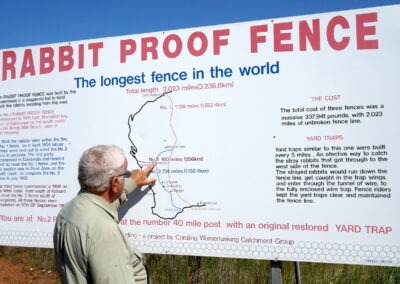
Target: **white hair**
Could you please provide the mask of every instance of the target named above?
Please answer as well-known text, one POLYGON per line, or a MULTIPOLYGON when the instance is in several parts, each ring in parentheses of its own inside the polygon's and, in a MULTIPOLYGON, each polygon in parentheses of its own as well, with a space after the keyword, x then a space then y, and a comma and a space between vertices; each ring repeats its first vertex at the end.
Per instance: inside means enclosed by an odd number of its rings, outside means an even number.
POLYGON ((90 148, 83 153, 79 161, 78 178, 79 183, 82 188, 89 187, 98 192, 102 192, 109 186, 111 178, 124 173, 125 169, 125 164, 126 158, 123 149, 114 145, 99 145, 90 148))

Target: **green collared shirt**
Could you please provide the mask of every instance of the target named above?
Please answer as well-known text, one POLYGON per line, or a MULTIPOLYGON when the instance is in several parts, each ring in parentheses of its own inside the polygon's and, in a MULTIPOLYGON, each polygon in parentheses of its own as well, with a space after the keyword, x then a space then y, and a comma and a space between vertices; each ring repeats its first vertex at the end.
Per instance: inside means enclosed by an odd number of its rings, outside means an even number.
POLYGON ((126 179, 123 193, 119 199, 110 204, 99 196, 82 189, 78 195, 64 206, 57 217, 53 238, 57 264, 62 283, 72 283, 76 284, 85 283, 147 283, 147 274, 142 259, 141 253, 125 235, 118 224, 118 210, 120 205, 127 200, 127 196, 138 188, 132 179, 126 179))

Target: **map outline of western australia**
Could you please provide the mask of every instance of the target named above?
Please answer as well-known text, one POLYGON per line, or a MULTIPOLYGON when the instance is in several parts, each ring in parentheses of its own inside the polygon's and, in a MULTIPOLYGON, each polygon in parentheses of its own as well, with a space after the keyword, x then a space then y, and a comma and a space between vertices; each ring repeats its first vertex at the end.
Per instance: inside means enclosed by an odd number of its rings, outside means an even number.
POLYGON ((154 99, 148 100, 134 113, 129 115, 128 120, 128 137, 130 144, 130 154, 134 159, 140 169, 156 160, 157 163, 154 171, 158 181, 154 185, 150 186, 153 202, 151 209, 152 214, 162 219, 171 220, 175 218, 186 210, 192 208, 199 208, 207 205, 201 201, 195 203, 191 203, 184 197, 184 193, 190 188, 190 176, 193 176, 193 169, 187 166, 189 160, 194 159, 184 154, 188 151, 188 146, 180 143, 177 132, 174 125, 175 112, 175 106, 170 94, 172 92, 166 92, 162 94, 154 94, 154 99), (157 122, 157 129, 148 126, 153 125, 155 118, 157 122))

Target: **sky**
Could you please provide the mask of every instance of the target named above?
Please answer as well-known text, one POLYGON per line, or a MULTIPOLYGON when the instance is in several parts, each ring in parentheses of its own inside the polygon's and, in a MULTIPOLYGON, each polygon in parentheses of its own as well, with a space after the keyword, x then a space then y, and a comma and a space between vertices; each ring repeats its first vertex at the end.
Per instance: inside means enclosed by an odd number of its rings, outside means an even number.
POLYGON ((0 50, 21 47, 74 41, 125 35, 138 34, 223 24, 287 17, 362 8, 399 4, 400 0, 289 0, 197 0, 159 1, 113 0, 62 0, 9 0, 1 3, 0 31, 0 50))

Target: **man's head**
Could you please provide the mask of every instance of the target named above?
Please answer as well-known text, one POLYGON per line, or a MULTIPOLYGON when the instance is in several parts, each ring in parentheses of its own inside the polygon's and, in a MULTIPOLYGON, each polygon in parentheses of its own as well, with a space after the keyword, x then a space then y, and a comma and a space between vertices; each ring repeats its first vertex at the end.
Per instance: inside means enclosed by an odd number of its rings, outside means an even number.
POLYGON ((78 180, 81 187, 93 191, 100 193, 104 191, 111 186, 111 182, 113 178, 118 178, 120 183, 124 177, 117 177, 126 172, 127 166, 127 161, 124 152, 120 147, 113 145, 98 145, 87 150, 83 153, 79 162, 78 175, 78 180))

